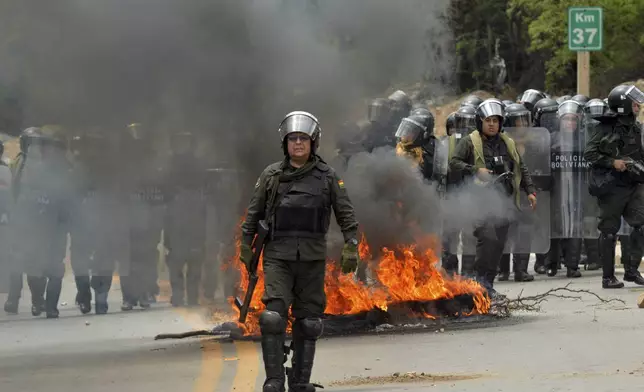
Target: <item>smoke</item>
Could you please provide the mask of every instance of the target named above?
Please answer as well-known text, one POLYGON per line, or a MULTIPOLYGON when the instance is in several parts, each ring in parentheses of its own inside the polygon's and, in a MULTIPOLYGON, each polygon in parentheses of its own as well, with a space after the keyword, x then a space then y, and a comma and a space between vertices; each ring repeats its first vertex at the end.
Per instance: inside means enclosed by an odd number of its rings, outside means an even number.
POLYGON ((492 187, 487 187, 468 182, 458 188, 451 189, 447 195, 438 193, 436 182, 428 182, 421 174, 415 161, 397 155, 390 149, 377 149, 372 153, 362 153, 352 157, 346 171, 343 175, 351 199, 354 204, 359 222, 370 244, 377 249, 383 246, 394 248, 398 245, 415 243, 417 234, 434 234, 441 238, 443 233, 462 230, 471 233, 480 223, 513 219, 514 204, 492 187))

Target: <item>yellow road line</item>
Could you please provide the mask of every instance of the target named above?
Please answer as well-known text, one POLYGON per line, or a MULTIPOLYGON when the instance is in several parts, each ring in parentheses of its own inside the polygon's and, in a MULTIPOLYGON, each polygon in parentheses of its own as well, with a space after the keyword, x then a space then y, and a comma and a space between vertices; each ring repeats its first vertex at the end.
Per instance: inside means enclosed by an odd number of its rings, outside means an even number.
POLYGON ((240 342, 235 342, 238 360, 235 377, 233 383, 232 390, 236 392, 254 392, 258 376, 260 360, 258 346, 255 342, 242 341, 240 342))
POLYGON ((195 392, 215 392, 221 374, 223 363, 221 344, 217 341, 211 340, 213 339, 202 338, 202 357, 200 373, 192 389, 195 392))

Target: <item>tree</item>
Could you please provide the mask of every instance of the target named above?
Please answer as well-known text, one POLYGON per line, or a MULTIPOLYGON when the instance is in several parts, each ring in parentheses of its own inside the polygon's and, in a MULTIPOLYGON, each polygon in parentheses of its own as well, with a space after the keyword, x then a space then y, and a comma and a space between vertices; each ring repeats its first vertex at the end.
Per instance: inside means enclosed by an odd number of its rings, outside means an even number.
POLYGON ((576 90, 576 80, 573 76, 576 71, 576 53, 568 49, 568 8, 574 6, 600 6, 604 9, 603 32, 604 40, 602 52, 591 53, 591 96, 605 96, 614 85, 641 75, 641 70, 644 65, 644 54, 641 49, 644 44, 644 30, 640 27, 644 16, 644 1, 619 0, 510 0, 507 14, 519 15, 527 25, 530 39, 529 51, 531 55, 539 55, 545 58, 545 86, 547 90, 556 93, 572 92, 576 90))

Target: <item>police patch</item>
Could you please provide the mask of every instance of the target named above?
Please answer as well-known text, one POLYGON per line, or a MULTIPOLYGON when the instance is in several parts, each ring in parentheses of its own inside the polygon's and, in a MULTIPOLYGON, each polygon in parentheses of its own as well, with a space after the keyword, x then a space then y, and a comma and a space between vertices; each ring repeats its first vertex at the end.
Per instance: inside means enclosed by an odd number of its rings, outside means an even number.
POLYGON ((340 179, 338 181, 338 186, 343 189, 345 188, 344 181, 340 179))

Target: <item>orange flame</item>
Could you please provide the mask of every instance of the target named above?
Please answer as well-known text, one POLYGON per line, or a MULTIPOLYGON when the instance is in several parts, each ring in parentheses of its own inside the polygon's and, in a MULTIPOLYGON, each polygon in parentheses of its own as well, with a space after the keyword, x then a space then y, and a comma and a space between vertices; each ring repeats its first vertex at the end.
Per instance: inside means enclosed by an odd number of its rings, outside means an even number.
MULTIPOLYGON (((439 258, 433 250, 438 241, 432 237, 417 242, 424 245, 412 245, 399 247, 400 257, 395 252, 386 248, 382 249, 381 255, 376 263, 370 261, 372 257, 369 246, 363 233, 359 246, 360 259, 372 267, 379 283, 373 286, 368 286, 356 279, 355 274, 342 274, 336 262, 329 260, 326 265, 325 290, 328 302, 324 313, 337 315, 359 313, 377 308, 386 311, 391 304, 409 301, 428 301, 440 299, 447 299, 466 294, 473 297, 475 307, 469 315, 489 313, 490 301, 484 289, 475 281, 458 276, 448 278, 439 265, 439 258), (422 252, 415 250, 421 246, 426 249, 422 252)), ((252 298, 250 310, 245 324, 238 324, 246 335, 255 335, 260 333, 258 319, 265 306, 261 301, 264 284, 263 262, 258 269, 258 284, 252 298)), ((231 261, 232 267, 241 272, 241 276, 238 288, 243 295, 248 285, 248 276, 244 267, 239 259, 239 248, 240 242, 238 239, 236 256, 231 261)), ((239 312, 235 306, 233 298, 229 298, 229 302, 235 311, 237 320, 239 312)), ((422 314, 423 318, 434 318, 428 314, 422 314)))

